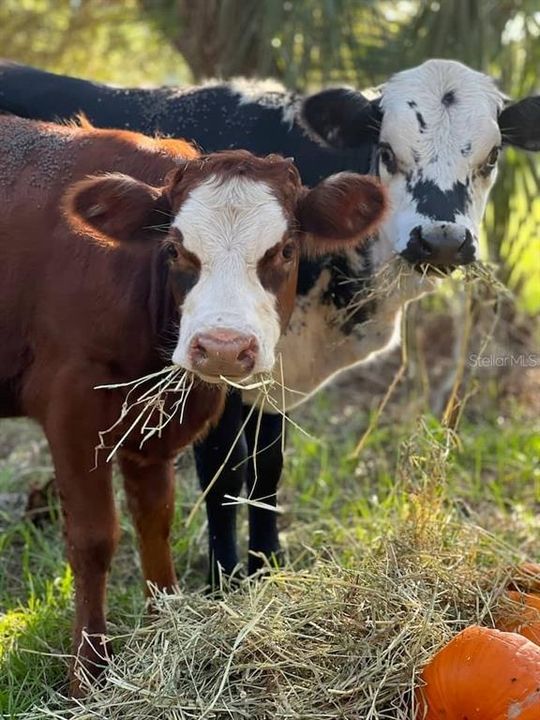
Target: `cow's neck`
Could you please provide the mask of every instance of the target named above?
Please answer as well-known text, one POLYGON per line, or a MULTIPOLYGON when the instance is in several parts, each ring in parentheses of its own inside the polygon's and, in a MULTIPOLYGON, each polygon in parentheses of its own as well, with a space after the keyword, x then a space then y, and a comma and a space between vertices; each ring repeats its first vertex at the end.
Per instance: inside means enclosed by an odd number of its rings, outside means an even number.
POLYGON ((283 368, 284 383, 291 391, 285 393, 285 402, 288 409, 300 403, 330 380, 339 372, 366 361, 399 343, 401 311, 407 303, 430 290, 419 274, 413 271, 400 278, 399 283, 391 283, 383 292, 377 293, 378 273, 391 257, 391 246, 387 238, 378 236, 372 239, 368 246, 359 251, 351 251, 340 258, 328 258, 317 264, 307 264, 301 268, 300 293, 288 329, 277 346, 282 358, 274 375, 281 382, 281 364, 283 368))

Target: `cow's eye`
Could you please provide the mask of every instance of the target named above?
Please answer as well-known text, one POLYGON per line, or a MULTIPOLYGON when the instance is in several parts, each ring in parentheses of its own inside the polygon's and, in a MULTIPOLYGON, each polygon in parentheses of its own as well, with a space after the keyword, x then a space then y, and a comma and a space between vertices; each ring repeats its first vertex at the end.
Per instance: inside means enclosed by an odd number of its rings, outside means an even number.
POLYGON ((494 167, 498 160, 500 153, 500 147, 496 146, 491 150, 484 164, 489 167, 494 167))
POLYGON ((172 259, 177 259, 178 257, 178 249, 175 243, 168 243, 166 247, 166 251, 169 258, 172 259))
POLYGON ((394 174, 397 170, 397 162, 396 157, 391 147, 387 144, 380 144, 378 153, 380 161, 384 164, 389 173, 394 174))
POLYGON ((289 242, 282 246, 281 253, 284 260, 288 261, 292 260, 295 256, 296 252, 296 246, 294 242, 289 242))

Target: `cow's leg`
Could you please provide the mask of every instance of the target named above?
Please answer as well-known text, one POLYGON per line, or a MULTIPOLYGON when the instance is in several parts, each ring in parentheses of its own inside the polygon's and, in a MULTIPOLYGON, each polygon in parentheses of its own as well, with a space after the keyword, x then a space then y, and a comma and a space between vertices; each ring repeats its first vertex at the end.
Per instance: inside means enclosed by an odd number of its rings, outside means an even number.
MULTIPOLYGON (((283 420, 280 414, 263 413, 259 424, 256 413, 252 416, 246 428, 246 434, 248 446, 248 494, 251 499, 258 500, 275 508, 277 501, 277 490, 283 467, 282 440, 283 420)), ((256 572, 264 563, 264 558, 280 561, 280 549, 277 525, 277 514, 273 511, 249 505, 249 548, 250 552, 248 570, 250 574, 256 572)))
POLYGON ((73 631, 73 650, 76 657, 70 673, 70 691, 75 697, 82 693, 76 670, 79 662, 91 677, 97 678, 106 665, 109 652, 106 641, 106 585, 109 569, 116 546, 119 532, 115 511, 110 468, 105 468, 83 477, 78 475, 79 486, 75 490, 74 483, 65 474, 57 472, 59 486, 66 523, 66 539, 68 551, 68 558, 73 570, 75 589, 75 621, 73 631))
POLYGON ((98 432, 110 424, 103 396, 91 389, 95 383, 92 378, 85 380, 85 367, 78 372, 67 375, 55 383, 54 401, 47 410, 44 426, 54 460, 56 479, 65 520, 65 533, 68 559, 73 570, 75 590, 75 619, 73 631, 73 650, 76 657, 70 672, 70 691, 75 697, 83 693, 76 669, 81 666, 90 677, 97 677, 105 666, 108 653, 105 637, 106 629, 105 613, 107 576, 118 538, 118 526, 113 495, 111 466, 101 458, 96 466, 95 446, 99 443, 98 432))
POLYGON ((242 406, 240 394, 234 390, 228 396, 223 413, 217 426, 210 431, 206 438, 195 445, 194 450, 197 471, 202 490, 206 490, 236 441, 233 451, 206 497, 206 505, 208 520, 210 566, 210 583, 213 588, 219 586, 220 574, 230 575, 238 564, 238 557, 236 541, 236 507, 232 505, 223 506, 225 495, 238 496, 241 492, 245 476, 246 445, 244 434, 237 438, 243 423, 242 406))
POLYGON ((141 560, 147 595, 150 591, 148 582, 163 590, 172 589, 176 584, 176 578, 169 540, 174 511, 174 468, 173 461, 163 461, 151 464, 142 464, 135 456, 120 454, 120 462, 129 508, 132 515, 138 536, 141 560))

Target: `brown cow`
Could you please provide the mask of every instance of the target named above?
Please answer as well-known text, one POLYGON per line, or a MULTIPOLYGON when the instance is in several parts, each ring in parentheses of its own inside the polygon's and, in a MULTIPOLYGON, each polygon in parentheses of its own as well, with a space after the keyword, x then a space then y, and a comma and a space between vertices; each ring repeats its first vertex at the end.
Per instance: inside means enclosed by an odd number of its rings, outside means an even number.
MULTIPOLYGON (((275 344, 293 309, 299 252, 337 251, 356 243, 376 226, 385 209, 385 194, 374 181, 347 173, 328 179, 312 190, 303 189, 292 161, 273 156, 262 159, 240 150, 200 157, 186 142, 154 139, 135 133, 32 122, 11 117, 0 118, 0 416, 28 416, 41 423, 51 448, 64 514, 67 549, 75 580, 74 652, 90 674, 97 674, 106 654, 105 596, 107 575, 119 534, 107 455, 96 451, 98 435, 117 420, 128 389, 94 390, 95 386, 129 381, 159 370, 172 362, 195 374, 195 379, 180 422, 173 422, 141 448, 135 433, 127 436, 117 454, 138 536, 145 580, 165 590, 177 583, 168 543, 174 498, 173 459, 179 449, 199 438, 220 415, 224 399, 223 374, 241 380, 273 368, 275 344)), ((128 417, 107 440, 114 444, 132 419, 128 417)), ((72 671, 71 692, 81 693, 80 681, 72 671)))

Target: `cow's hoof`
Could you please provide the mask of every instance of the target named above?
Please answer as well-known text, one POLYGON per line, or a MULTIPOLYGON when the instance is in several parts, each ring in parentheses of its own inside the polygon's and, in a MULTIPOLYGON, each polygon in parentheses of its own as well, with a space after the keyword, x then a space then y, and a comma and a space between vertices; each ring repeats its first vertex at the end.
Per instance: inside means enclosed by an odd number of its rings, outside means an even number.
POLYGON ((273 569, 284 565, 284 552, 279 548, 267 552, 261 551, 256 552, 250 549, 248 563, 248 572, 249 576, 258 576, 273 569))
POLYGON ((233 591, 237 589, 242 585, 246 578, 245 572, 239 564, 235 568, 230 571, 226 571, 221 568, 214 568, 209 574, 207 588, 207 594, 212 595, 218 595, 233 591))

